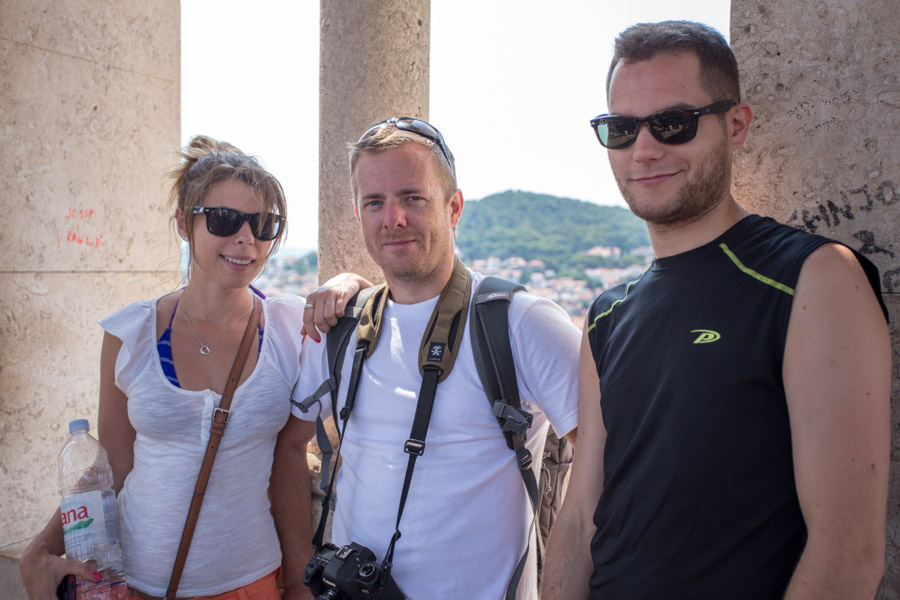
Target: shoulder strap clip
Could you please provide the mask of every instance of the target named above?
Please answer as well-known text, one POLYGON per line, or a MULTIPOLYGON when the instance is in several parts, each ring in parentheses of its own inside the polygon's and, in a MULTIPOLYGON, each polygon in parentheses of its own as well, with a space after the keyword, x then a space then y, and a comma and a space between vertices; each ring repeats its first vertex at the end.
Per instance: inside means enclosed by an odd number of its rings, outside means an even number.
POLYGON ((337 383, 334 376, 330 375, 311 395, 305 398, 302 402, 298 402, 292 398, 290 400, 291 404, 298 407, 300 411, 305 414, 309 412, 313 405, 318 404, 321 412, 321 398, 328 394, 336 389, 337 383))
POLYGON ((533 415, 527 411, 511 404, 505 399, 500 399, 492 403, 492 410, 493 414, 501 424, 501 428, 504 433, 514 436, 524 436, 528 428, 532 425, 533 419, 533 415))

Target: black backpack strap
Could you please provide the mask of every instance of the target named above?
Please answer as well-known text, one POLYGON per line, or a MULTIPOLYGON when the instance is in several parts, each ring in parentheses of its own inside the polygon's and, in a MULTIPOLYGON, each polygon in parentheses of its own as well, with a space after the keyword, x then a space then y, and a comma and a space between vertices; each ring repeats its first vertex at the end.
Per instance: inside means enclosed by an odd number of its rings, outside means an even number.
POLYGON ((515 599, 517 586, 526 565, 530 539, 539 505, 539 492, 535 475, 531 468, 532 456, 525 444, 527 430, 532 424, 533 416, 521 408, 515 367, 509 338, 508 309, 513 296, 517 291, 524 290, 523 286, 496 277, 485 277, 476 291, 473 303, 470 329, 474 357, 477 369, 493 412, 506 438, 508 446, 515 451, 519 467, 533 510, 532 522, 526 539, 524 552, 507 586, 506 600, 515 599))
POLYGON ((330 390, 331 396, 332 414, 337 424, 337 401, 343 362, 346 354, 346 349, 359 321, 363 308, 370 297, 383 286, 378 285, 361 290, 347 303, 343 315, 335 326, 325 336, 326 347, 329 369, 329 379, 333 379, 334 385, 330 390))
MULTIPOLYGON (((515 450, 515 437, 522 436, 524 442, 525 433, 532 422, 532 415, 521 409, 516 373, 509 337, 508 322, 508 309, 514 293, 525 287, 496 277, 486 277, 476 291, 473 303, 473 319, 470 327, 475 363, 486 394, 510 448, 515 450)), ((517 457, 522 467, 526 457, 517 457)))
MULTIPOLYGON (((319 404, 319 413, 316 419, 316 439, 322 454, 320 489, 327 494, 323 504, 329 504, 331 500, 330 490, 332 482, 331 467, 334 451, 328 438, 321 416, 321 398, 330 393, 331 409, 335 424, 338 428, 337 402, 342 368, 348 343, 354 333, 363 308, 370 296, 383 286, 372 286, 358 292, 346 305, 344 314, 325 336, 328 367, 328 377, 313 393, 300 403, 291 398, 291 403, 306 414, 314 405, 319 404)), ((323 506, 323 517, 327 517, 328 506, 323 506)), ((321 533, 319 533, 319 542, 315 543, 317 549, 321 542, 321 533)), ((324 530, 324 519, 319 528, 324 530)))

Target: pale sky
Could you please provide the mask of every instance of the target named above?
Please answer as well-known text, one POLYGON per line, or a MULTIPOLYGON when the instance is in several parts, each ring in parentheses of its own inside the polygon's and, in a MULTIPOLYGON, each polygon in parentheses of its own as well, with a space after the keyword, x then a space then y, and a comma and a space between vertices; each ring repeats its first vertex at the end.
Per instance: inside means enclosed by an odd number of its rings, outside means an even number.
MULTIPOLYGON (((605 82, 614 36, 634 22, 686 19, 707 23, 729 38, 730 0, 649 0, 617 2, 585 0, 431 0, 430 122, 440 129, 457 160, 459 185, 468 201, 512 188, 624 207, 609 169, 605 152, 588 125, 591 118, 606 111, 605 82)), ((198 132, 228 141, 256 156, 283 183, 288 201, 289 227, 285 247, 312 249, 317 245, 318 169, 318 70, 319 0, 259 0, 250 6, 242 0, 182 0, 182 143, 198 132)))

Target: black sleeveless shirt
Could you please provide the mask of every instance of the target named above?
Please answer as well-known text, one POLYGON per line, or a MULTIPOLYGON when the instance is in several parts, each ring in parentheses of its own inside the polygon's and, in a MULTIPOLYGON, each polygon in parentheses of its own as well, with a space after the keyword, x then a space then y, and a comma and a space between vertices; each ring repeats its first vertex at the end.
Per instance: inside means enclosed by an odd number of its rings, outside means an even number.
MULTIPOLYGON (((608 435, 604 456, 604 490, 593 517, 597 530, 590 546, 595 569, 590 580, 591 598, 613 600, 661 598, 672 599, 781 599, 805 544, 806 529, 797 498, 791 452, 791 435, 782 376, 785 341, 795 285, 805 258, 829 239, 808 234, 756 215, 746 217, 713 242, 676 256, 657 259, 639 279, 610 289, 596 300, 590 312, 589 339, 599 375, 603 418, 608 435)), ((857 255, 881 301, 877 270, 869 260, 857 255)))

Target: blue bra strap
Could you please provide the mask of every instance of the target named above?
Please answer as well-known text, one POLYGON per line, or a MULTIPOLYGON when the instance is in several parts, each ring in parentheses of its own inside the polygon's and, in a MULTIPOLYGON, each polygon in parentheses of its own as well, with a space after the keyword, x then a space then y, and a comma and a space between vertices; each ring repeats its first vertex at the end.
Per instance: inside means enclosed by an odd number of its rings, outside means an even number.
POLYGON ((175 368, 172 355, 171 342, 171 329, 174 316, 178 306, 178 301, 176 301, 175 309, 166 328, 160 337, 157 342, 157 348, 163 372, 169 382, 176 387, 181 387, 175 368))
MULTIPOLYGON (((181 387, 176 371, 172 355, 171 342, 171 329, 174 316, 177 311, 178 299, 167 326, 157 342, 157 348, 163 373, 169 382, 176 387, 181 387)), ((261 325, 258 325, 259 341, 259 346, 258 351, 261 355, 264 331, 261 325)), ((260 297, 265 298, 263 294, 251 286, 252 290, 257 293, 260 297)))

